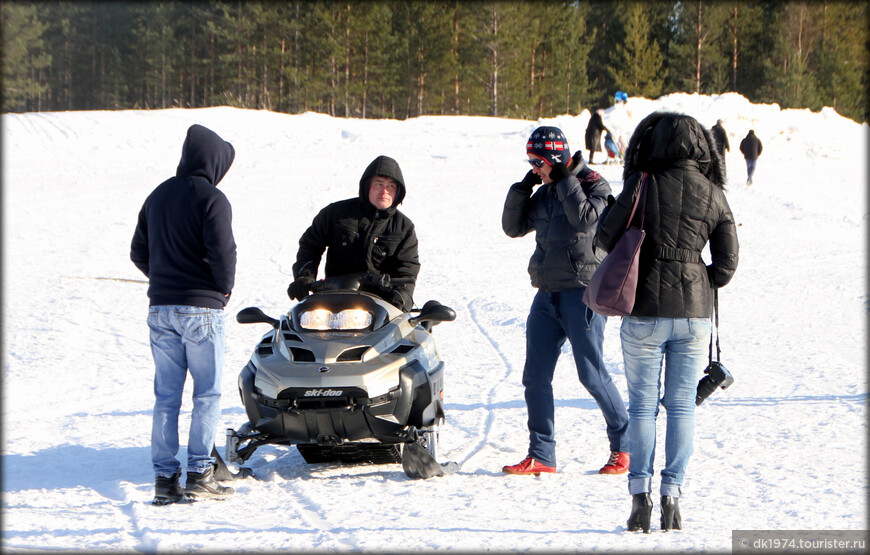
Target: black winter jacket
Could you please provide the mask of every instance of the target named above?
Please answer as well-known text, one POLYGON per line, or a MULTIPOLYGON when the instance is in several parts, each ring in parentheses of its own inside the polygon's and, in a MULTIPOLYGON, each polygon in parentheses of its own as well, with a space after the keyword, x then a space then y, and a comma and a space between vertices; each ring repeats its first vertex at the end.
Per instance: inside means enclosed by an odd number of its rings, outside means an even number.
POLYGON ((623 190, 612 207, 602 217, 595 238, 596 245, 609 253, 624 232, 644 172, 649 172, 644 226, 646 236, 642 245, 637 294, 632 316, 676 318, 687 317, 710 317, 712 310, 712 287, 722 287, 730 281, 738 264, 738 243, 733 215, 724 194, 724 169, 710 133, 691 117, 672 113, 654 113, 643 120, 636 129, 627 148, 623 190), (700 254, 709 240, 712 264, 705 267, 700 254))
POLYGON ((406 311, 413 307, 413 294, 420 267, 418 256, 418 243, 413 222, 395 207, 405 198, 405 185, 399 166, 392 158, 380 156, 368 166, 360 180, 358 197, 332 203, 321 210, 300 239, 296 262, 293 266, 293 278, 306 277, 315 279, 322 256, 326 250, 325 278, 355 273, 388 274, 392 284, 386 288, 374 285, 365 285, 361 288, 377 295, 406 311), (376 175, 390 177, 397 182, 397 194, 393 205, 385 210, 379 210, 368 201, 369 179, 376 175))
POLYGON ((597 152, 601 151, 601 133, 607 129, 603 123, 601 115, 596 111, 592 115, 585 131, 585 144, 587 149, 593 152, 597 152))
POLYGON ((741 142, 739 148, 745 159, 750 160, 757 160, 761 153, 763 148, 761 142, 754 133, 754 130, 750 130, 745 138, 741 142))
POLYGON ((593 251, 592 241, 599 215, 605 206, 607 197, 612 192, 608 182, 597 173, 587 168, 579 151, 574 154, 574 166, 570 175, 555 183, 540 185, 534 195, 520 183, 513 184, 507 194, 502 217, 502 228, 509 237, 521 237, 532 231, 536 232, 536 248, 530 260, 528 267, 532 285, 544 291, 555 292, 586 286, 601 260, 593 251))
POLYGON ((131 260, 149 279, 148 295, 151 305, 179 305, 224 308, 234 285, 236 258, 236 246, 233 235, 231 206, 226 196, 216 187, 230 168, 235 154, 232 145, 207 128, 194 124, 189 129, 182 148, 182 156, 175 176, 158 186, 146 199, 138 217, 138 222, 131 245, 131 260))
POLYGON ((717 123, 711 129, 712 134, 715 141, 717 152, 722 156, 724 156, 726 150, 730 151, 730 144, 726 132, 722 126, 717 123))

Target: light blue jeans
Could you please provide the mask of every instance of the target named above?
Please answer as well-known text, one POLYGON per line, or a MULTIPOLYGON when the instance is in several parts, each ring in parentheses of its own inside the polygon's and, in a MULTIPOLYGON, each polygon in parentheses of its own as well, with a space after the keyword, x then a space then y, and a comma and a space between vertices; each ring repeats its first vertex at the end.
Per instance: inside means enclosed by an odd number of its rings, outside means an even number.
POLYGON ((746 159, 747 169, 747 173, 748 175, 747 182, 751 184, 755 170, 757 159, 746 159))
POLYGON ((220 414, 221 379, 225 347, 224 310, 182 305, 150 306, 148 320, 151 347, 155 365, 154 393, 155 399, 152 427, 152 461, 155 475, 168 477, 180 471, 181 466, 176 457, 179 447, 178 421, 185 381, 188 370, 193 378, 193 405, 187 451, 187 472, 203 472, 216 461, 211 455, 220 414))
POLYGON ((693 446, 695 399, 699 375, 707 363, 711 326, 709 318, 680 318, 624 317, 621 328, 621 338, 629 399, 629 420, 628 433, 630 441, 629 492, 633 495, 639 493, 651 493, 656 437, 656 421, 660 400, 667 413, 665 444, 666 462, 662 472, 661 495, 680 497, 682 484, 693 446), (662 364, 664 358, 664 395, 662 396, 662 364))

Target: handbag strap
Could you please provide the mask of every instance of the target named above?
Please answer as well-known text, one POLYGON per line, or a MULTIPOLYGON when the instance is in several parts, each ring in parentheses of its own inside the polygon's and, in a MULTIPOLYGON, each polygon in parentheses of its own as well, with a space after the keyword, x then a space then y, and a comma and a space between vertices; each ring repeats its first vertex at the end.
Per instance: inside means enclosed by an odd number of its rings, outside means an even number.
POLYGON ((641 219, 639 229, 643 229, 643 225, 645 213, 646 197, 646 187, 648 179, 648 174, 645 172, 642 173, 641 182, 637 196, 634 203, 632 211, 626 226, 626 231, 630 228, 636 212, 641 196, 643 196, 643 204, 640 211, 641 219))
MULTIPOLYGON (((715 333, 716 337, 716 360, 720 362, 720 356, 719 329, 718 306, 718 288, 713 287, 713 292, 714 308, 713 312, 715 333)), ((709 349, 709 363, 713 361, 712 355, 713 337, 713 330, 711 330, 710 344, 709 349)))

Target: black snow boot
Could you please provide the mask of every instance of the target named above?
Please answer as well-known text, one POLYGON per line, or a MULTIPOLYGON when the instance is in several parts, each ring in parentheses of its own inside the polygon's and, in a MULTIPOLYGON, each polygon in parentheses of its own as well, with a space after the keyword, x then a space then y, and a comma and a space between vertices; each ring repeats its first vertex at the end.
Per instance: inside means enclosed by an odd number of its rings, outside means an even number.
POLYGON ((650 527, 651 515, 653 504, 649 493, 641 493, 632 495, 632 510, 629 518, 627 522, 628 531, 642 531, 645 533, 650 533, 650 527))
POLYGON ((214 477, 214 466, 210 466, 205 472, 200 473, 192 472, 188 472, 185 490, 185 497, 191 500, 206 499, 224 499, 235 493, 233 488, 220 485, 214 477))
POLYGON ((184 492, 180 484, 180 479, 181 473, 178 472, 169 477, 157 476, 155 482, 155 494, 152 505, 165 505, 180 501, 183 497, 184 492))
POLYGON ((666 496, 661 496, 661 529, 665 531, 670 530, 681 530, 681 518, 678 501, 678 497, 666 496))

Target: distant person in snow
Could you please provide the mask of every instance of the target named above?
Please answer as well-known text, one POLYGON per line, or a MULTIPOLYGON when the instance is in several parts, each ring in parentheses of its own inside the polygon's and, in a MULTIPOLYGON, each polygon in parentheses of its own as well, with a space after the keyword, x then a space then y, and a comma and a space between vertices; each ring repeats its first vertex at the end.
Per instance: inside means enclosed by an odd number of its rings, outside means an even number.
POLYGON ((747 167, 747 185, 752 185, 752 180, 756 166, 756 162, 762 151, 762 143, 756 136, 754 130, 750 130, 746 136, 741 142, 739 148, 745 159, 747 167))
POLYGON ((622 157, 622 154, 611 132, 609 130, 605 136, 605 148, 607 152, 608 158, 607 163, 610 163, 611 159, 615 163, 620 161, 622 157))
POLYGON ((608 128, 603 124, 602 115, 602 110, 598 109, 593 113, 588 123, 585 133, 585 143, 586 147, 589 152, 589 158, 588 163, 592 165, 595 152, 601 151, 601 140, 602 132, 606 131, 609 132, 608 128))
POLYGON ((730 150, 730 146, 726 131, 722 125, 722 121, 720 118, 711 129, 712 135, 715 141, 717 151, 720 155, 724 168, 725 164, 725 152, 730 150))
POLYGON ((553 381, 556 364, 566 339, 570 341, 580 382, 596 401, 604 417, 610 452, 608 462, 598 472, 602 474, 621 474, 627 471, 629 460, 627 434, 628 417, 624 403, 606 368, 603 355, 603 340, 606 318, 592 311, 581 301, 586 287, 600 260, 592 251, 592 237, 601 211, 611 190, 607 180, 586 166, 579 150, 571 157, 567 141, 559 128, 544 126, 536 129, 529 138, 526 150, 531 169, 520 182, 510 186, 503 210, 502 227, 507 236, 517 238, 535 231, 536 247, 528 266, 532 286, 538 289, 532 302, 526 325, 526 357, 522 381, 528 413, 529 446, 526 458, 518 464, 503 467, 503 472, 510 474, 556 473, 553 381))
POLYGON ((656 418, 662 405, 667 417, 665 440, 665 466, 661 473, 661 529, 681 529, 678 501, 693 445, 695 400, 699 376, 706 365, 711 336, 710 318, 713 307, 713 289, 725 286, 732 278, 738 264, 738 244, 734 219, 724 193, 725 173, 711 134, 690 116, 656 111, 641 121, 632 135, 626 152, 622 192, 602 216, 594 240, 596 246, 610 253, 626 229, 644 176, 646 200, 641 199, 645 236, 640 253, 640 263, 635 303, 631 315, 622 319, 621 340, 629 398, 630 463, 628 481, 632 504, 627 530, 650 532, 651 497, 656 440, 656 418), (712 262, 708 267, 703 263, 702 252, 708 243, 712 262))
POLYGON ((358 196, 328 205, 316 215, 311 225, 300 238, 296 261, 292 268, 294 280, 287 289, 290 299, 301 300, 308 296, 311 284, 315 281, 322 256, 326 250, 325 277, 357 274, 361 284, 360 289, 375 294, 407 312, 413 307, 413 294, 420 265, 418 258, 418 245, 414 223, 396 208, 405 199, 406 187, 400 167, 394 159, 386 156, 379 156, 365 169, 360 180, 358 196))
POLYGON ((216 459, 212 457, 220 414, 221 382, 225 347, 224 310, 234 285, 236 262, 236 246, 233 235, 231 206, 226 196, 216 188, 233 163, 235 152, 231 144, 203 126, 193 125, 188 129, 176 175, 158 186, 146 199, 140 213, 131 246, 131 260, 148 278, 150 344, 155 364, 154 392, 156 399, 153 411, 151 456, 156 478, 154 504, 162 505, 178 501, 185 495, 190 498, 225 498, 235 491, 219 484, 214 477, 216 459), (179 448, 178 419, 187 372, 193 377, 193 404, 187 450, 187 477, 185 490, 180 487, 181 466, 176 457, 179 448))

